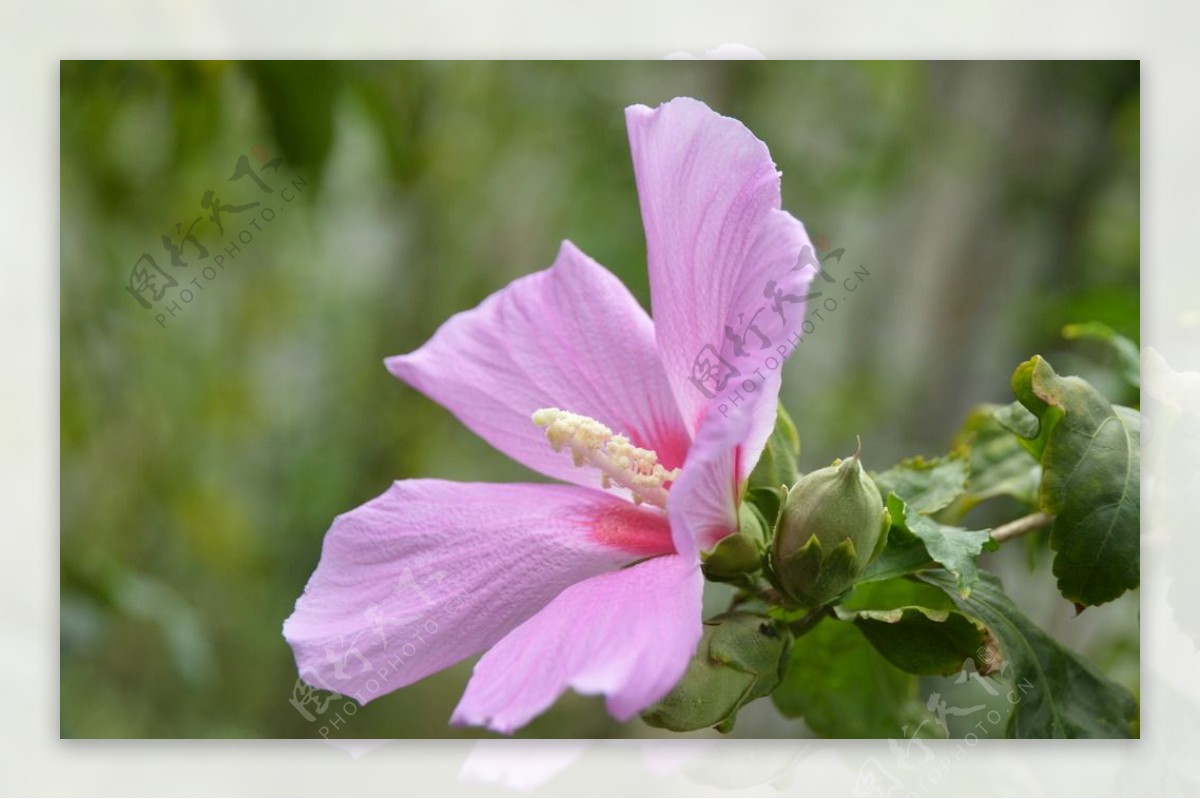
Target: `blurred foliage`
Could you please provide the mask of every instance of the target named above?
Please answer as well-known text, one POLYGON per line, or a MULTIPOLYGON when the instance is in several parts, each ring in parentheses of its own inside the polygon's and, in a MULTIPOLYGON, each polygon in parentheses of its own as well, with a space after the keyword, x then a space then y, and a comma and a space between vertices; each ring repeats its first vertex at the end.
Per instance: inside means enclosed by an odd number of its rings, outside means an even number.
MULTIPOLYGON (((450 415, 387 375, 381 360, 419 346, 448 315, 473 305, 517 276, 548 266, 564 237, 616 272, 648 306, 645 252, 621 109, 690 94, 743 121, 769 145, 784 176, 784 205, 845 256, 828 267, 839 279, 865 272, 790 361, 783 397, 804 443, 801 470, 824 466, 862 434, 866 463, 882 466, 906 454, 943 451, 971 406, 1008 399, 1008 375, 1034 351, 1093 382, 1114 403, 1137 405, 1137 390, 1059 335, 1064 325, 1091 319, 1136 342, 1139 326, 1139 73, 1136 63, 383 63, 63 62, 61 70, 61 712, 63 737, 316 737, 322 731, 289 704, 297 675, 279 630, 318 559, 323 535, 333 517, 381 493, 392 479, 418 476, 503 481, 532 477, 465 431, 450 415), (131 268, 146 251, 184 286, 232 243, 243 216, 222 236, 204 226, 210 260, 173 268, 158 242, 204 214, 201 197, 210 188, 238 203, 250 186, 227 181, 243 155, 285 159, 279 173, 305 186, 161 325, 126 290, 131 268)), ((1063 618, 1053 581, 1031 577, 1018 550, 988 556, 1028 616, 1135 688, 1138 668, 1136 592, 1076 619, 1063 618)), ((444 737, 479 734, 446 726, 472 665, 469 661, 356 711, 330 737, 444 737)), ((567 696, 521 735, 592 737, 659 734, 639 722, 618 726, 596 698, 567 696)), ((756 715, 738 724, 737 735, 804 735, 803 725, 756 715)))

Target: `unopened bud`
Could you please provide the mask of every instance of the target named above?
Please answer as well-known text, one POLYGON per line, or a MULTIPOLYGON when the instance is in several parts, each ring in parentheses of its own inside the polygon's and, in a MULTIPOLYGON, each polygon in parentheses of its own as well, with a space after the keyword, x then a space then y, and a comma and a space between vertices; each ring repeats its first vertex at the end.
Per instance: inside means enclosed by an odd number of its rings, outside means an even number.
POLYGON ((783 592, 801 603, 815 606, 826 602, 845 591, 882 549, 890 520, 878 489, 862 467, 857 452, 853 456, 806 475, 787 492, 776 529, 772 549, 774 571, 783 592))
POLYGON ((652 726, 679 732, 714 727, 721 732, 731 732, 738 711, 747 703, 771 693, 779 684, 791 639, 790 634, 766 617, 743 612, 733 612, 712 618, 704 623, 704 632, 697 651, 684 676, 668 695, 643 713, 643 719, 652 726))

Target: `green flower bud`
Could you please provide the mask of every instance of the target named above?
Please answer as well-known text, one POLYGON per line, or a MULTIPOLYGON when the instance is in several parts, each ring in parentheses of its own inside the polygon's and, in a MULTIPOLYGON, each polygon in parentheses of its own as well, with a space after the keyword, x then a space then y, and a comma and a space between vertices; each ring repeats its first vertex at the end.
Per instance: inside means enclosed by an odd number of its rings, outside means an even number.
POLYGON ((649 725, 678 732, 714 727, 721 732, 729 732, 733 728, 738 710, 751 701, 770 694, 779 684, 792 636, 785 630, 780 630, 770 618, 744 612, 733 612, 712 618, 704 623, 704 632, 697 651, 683 677, 667 696, 643 712, 642 717, 649 725))
POLYGON ((761 569, 762 554, 766 545, 768 525, 758 510, 748 502, 743 502, 739 509, 739 530, 725 537, 711 550, 701 553, 702 569, 708 580, 739 583, 743 581, 745 576, 761 569))
POLYGON ((814 606, 827 602, 846 590, 883 548, 890 519, 877 488, 860 464, 859 453, 806 475, 787 492, 776 528, 772 549, 773 566, 780 590, 802 604, 814 606))

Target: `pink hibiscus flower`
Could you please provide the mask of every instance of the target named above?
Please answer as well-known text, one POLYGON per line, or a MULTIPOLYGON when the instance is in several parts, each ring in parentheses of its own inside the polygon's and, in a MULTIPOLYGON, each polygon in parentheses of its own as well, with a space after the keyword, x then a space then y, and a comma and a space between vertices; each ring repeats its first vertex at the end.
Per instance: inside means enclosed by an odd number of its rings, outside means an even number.
POLYGON ((737 529, 741 490, 773 427, 782 361, 797 343, 813 252, 802 224, 781 209, 779 175, 765 145, 738 121, 718 115, 698 101, 681 97, 655 109, 632 105, 626 116, 647 243, 653 321, 616 277, 566 241, 551 268, 514 281, 474 309, 452 316, 420 350, 386 360, 390 372, 453 412, 467 427, 516 461, 568 485, 458 483, 432 479, 398 480, 385 494, 336 519, 327 535, 319 564, 283 630, 305 682, 366 702, 484 651, 451 721, 512 732, 546 709, 566 690, 605 695, 611 715, 625 721, 664 696, 683 675, 702 630, 700 554, 737 529))

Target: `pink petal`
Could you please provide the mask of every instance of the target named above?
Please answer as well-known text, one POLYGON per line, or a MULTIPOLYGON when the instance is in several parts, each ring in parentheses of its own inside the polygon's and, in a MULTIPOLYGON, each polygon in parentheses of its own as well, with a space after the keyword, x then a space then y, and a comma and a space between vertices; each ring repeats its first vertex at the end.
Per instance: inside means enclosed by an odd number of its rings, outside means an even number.
POLYGON ((723 414, 719 411, 706 416, 678 480, 672 486, 668 500, 668 508, 675 548, 680 554, 695 557, 698 550, 710 550, 723 538, 737 529, 745 442, 752 421, 749 409, 743 406, 723 414))
POLYGON ((688 427, 695 434, 703 415, 722 405, 749 404, 753 418, 744 450, 746 469, 754 467, 773 425, 782 359, 792 351, 804 317, 803 298, 816 271, 810 244, 802 224, 780 209, 780 178, 766 146, 737 120, 721 116, 694 99, 680 98, 653 109, 638 105, 627 109, 626 116, 646 236, 654 323, 666 374, 688 427), (726 326, 743 339, 741 354, 726 336, 726 326), (783 298, 774 310, 775 293, 765 294, 771 280, 783 298), (807 245, 809 258, 799 259, 807 245))
POLYGON ((320 563, 284 627, 284 635, 294 651, 301 676, 307 683, 366 701, 409 684, 492 645, 547 604, 567 586, 642 558, 673 551, 668 526, 661 512, 641 509, 602 492, 570 486, 465 484, 434 480, 397 481, 385 494, 335 520, 325 539, 320 563))
POLYGON ((511 633, 481 658, 451 721, 458 725, 485 725, 498 732, 511 733, 548 708, 569 687, 582 694, 605 694, 609 713, 623 722, 664 696, 682 676, 700 638, 702 578, 695 560, 672 555, 648 560, 631 567, 597 576, 566 589, 550 605, 511 633))
POLYGON ((619 280, 569 242, 564 242, 552 268, 518 279, 477 306, 448 320, 423 347, 413 353, 388 359, 387 366, 397 376, 453 412, 469 428, 510 457, 546 475, 582 485, 599 487, 598 473, 573 467, 570 454, 554 452, 530 417, 539 408, 556 407, 596 419, 641 447, 655 450, 666 469, 681 465, 689 440, 658 358, 651 320, 619 280))

